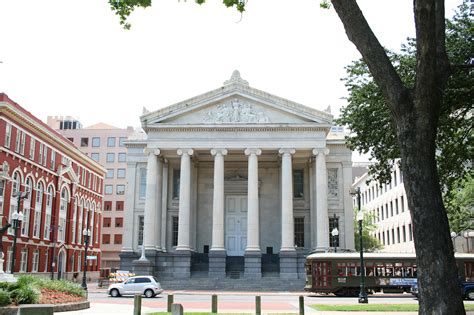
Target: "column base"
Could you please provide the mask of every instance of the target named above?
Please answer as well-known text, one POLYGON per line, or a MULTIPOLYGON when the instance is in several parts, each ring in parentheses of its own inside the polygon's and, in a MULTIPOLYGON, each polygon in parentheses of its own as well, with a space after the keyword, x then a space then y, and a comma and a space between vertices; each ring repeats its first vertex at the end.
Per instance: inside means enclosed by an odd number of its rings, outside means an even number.
POLYGON ((133 261, 138 259, 140 256, 135 253, 136 252, 130 251, 123 251, 119 254, 120 260, 120 270, 126 270, 133 271, 133 261))
POLYGON ((189 279, 191 276, 191 251, 179 250, 181 251, 176 251, 173 256, 173 277, 176 279, 189 279))
POLYGON ((280 259, 280 278, 285 279, 298 279, 298 272, 297 263, 298 259, 297 258, 297 254, 295 250, 291 250, 293 251, 280 251, 279 255, 280 259))
POLYGON ((255 279, 259 279, 262 277, 261 264, 261 252, 259 251, 245 251, 244 258, 244 277, 247 278, 255 279))
POLYGON ((226 259, 227 255, 225 250, 210 250, 209 253, 209 267, 208 276, 214 278, 225 278, 226 274, 226 259))

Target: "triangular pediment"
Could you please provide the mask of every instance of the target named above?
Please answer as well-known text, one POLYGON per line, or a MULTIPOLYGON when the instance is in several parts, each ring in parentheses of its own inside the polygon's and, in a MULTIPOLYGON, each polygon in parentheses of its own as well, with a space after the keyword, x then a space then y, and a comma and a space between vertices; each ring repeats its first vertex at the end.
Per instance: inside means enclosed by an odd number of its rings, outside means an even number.
POLYGON ((327 126, 331 124, 333 117, 329 114, 250 87, 246 81, 241 79, 239 75, 234 73, 232 78, 224 83, 223 87, 153 112, 145 112, 141 117, 142 125, 145 130, 151 127, 156 127, 160 125, 265 125, 283 124, 307 125, 322 125, 327 126))

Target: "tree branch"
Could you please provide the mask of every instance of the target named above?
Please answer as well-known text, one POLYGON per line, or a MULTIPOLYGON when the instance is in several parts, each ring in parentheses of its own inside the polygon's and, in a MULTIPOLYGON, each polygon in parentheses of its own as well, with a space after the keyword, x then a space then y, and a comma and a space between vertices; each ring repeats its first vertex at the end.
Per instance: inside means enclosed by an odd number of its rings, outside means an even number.
POLYGON ((365 62, 366 62, 375 81, 388 101, 389 106, 393 113, 397 113, 397 105, 401 104, 400 100, 406 96, 408 90, 403 84, 400 78, 389 59, 384 49, 372 31, 355 0, 331 0, 335 10, 343 24, 347 35, 350 41, 354 44, 361 54, 365 62))

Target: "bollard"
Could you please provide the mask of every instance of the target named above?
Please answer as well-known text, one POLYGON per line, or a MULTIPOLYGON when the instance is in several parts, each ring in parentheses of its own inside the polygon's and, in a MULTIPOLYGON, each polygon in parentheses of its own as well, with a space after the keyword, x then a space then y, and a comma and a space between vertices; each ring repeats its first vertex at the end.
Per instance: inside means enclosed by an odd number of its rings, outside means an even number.
POLYGON ((141 315, 141 308, 142 300, 141 302, 142 297, 141 294, 135 294, 134 299, 134 309, 133 314, 136 315, 141 315))
POLYGON ((174 315, 183 315, 183 306, 180 304, 172 304, 171 307, 171 314, 174 315))
POLYGON ((217 295, 212 295, 212 311, 210 312, 214 313, 218 313, 218 300, 217 295))
POLYGON ((261 313, 261 298, 260 296, 256 296, 256 315, 260 315, 261 313))
POLYGON ((299 296, 299 313, 300 315, 304 315, 304 298, 303 296, 299 296))
POLYGON ((173 294, 169 294, 168 296, 167 303, 167 312, 171 312, 171 308, 174 301, 174 297, 173 294))

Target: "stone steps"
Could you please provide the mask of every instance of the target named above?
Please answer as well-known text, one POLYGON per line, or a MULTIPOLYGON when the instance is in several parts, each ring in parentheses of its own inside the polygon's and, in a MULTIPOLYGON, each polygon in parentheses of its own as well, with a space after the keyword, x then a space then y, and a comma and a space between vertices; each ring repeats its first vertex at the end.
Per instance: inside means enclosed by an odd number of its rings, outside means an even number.
POLYGON ((305 279, 296 279, 292 280, 282 279, 275 277, 264 277, 260 279, 234 279, 228 278, 220 279, 196 277, 192 277, 189 279, 184 280, 168 279, 160 279, 161 286, 166 290, 224 290, 247 291, 303 291, 305 282, 305 279))

